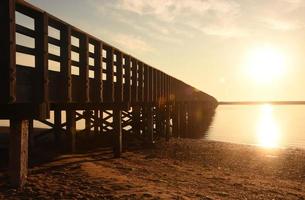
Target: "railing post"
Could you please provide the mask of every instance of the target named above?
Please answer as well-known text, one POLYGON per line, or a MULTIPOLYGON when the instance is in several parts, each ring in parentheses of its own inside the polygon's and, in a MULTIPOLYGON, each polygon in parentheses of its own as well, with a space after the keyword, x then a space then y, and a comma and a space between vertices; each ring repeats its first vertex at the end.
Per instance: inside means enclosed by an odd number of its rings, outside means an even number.
POLYGON ((49 88, 48 83, 49 85, 48 74, 48 18, 47 14, 44 12, 39 14, 35 20, 35 30, 37 33, 37 35, 35 43, 35 48, 37 51, 37 53, 35 57, 35 63, 37 76, 35 77, 37 81, 35 85, 35 100, 37 104, 47 103, 49 102, 49 98, 48 93, 49 88))
POLYGON ((1 32, 0 43, 0 89, 1 93, 0 98, 0 103, 14 103, 16 100, 16 49, 15 14, 15 0, 0 0, 0 28, 1 32))
POLYGON ((61 64, 62 64, 63 71, 65 78, 65 86, 64 84, 65 92, 65 101, 67 102, 71 102, 72 100, 72 86, 71 67, 71 27, 68 25, 67 25, 63 28, 65 29, 60 32, 61 35, 60 35, 62 42, 60 47, 61 49, 60 53, 61 55, 62 60, 61 64))
POLYGON ((85 34, 80 37, 80 47, 79 45, 80 51, 80 75, 82 82, 82 86, 85 92, 85 95, 82 100, 85 102, 90 102, 90 92, 89 73, 89 40, 87 35, 85 34))
POLYGON ((26 180, 28 172, 28 140, 29 122, 28 120, 16 119, 12 119, 14 120, 10 120, 10 151, 9 168, 10 182, 12 186, 17 187, 23 187, 26 182, 26 180))
POLYGON ((124 55, 125 61, 124 66, 125 72, 124 77, 125 81, 124 86, 124 101, 126 102, 130 102, 131 100, 131 63, 130 56, 128 55, 124 55))
POLYGON ((114 84, 113 79, 114 81, 113 61, 113 48, 108 46, 107 45, 106 65, 106 80, 104 85, 106 89, 106 91, 104 91, 104 100, 107 102, 114 102, 114 84))
POLYGON ((96 43, 95 50, 95 63, 96 71, 95 69, 96 74, 95 74, 97 82, 97 87, 98 93, 97 98, 97 102, 102 103, 103 101, 103 82, 102 78, 103 70, 102 64, 103 66, 103 60, 102 53, 103 49, 103 45, 100 41, 96 43))

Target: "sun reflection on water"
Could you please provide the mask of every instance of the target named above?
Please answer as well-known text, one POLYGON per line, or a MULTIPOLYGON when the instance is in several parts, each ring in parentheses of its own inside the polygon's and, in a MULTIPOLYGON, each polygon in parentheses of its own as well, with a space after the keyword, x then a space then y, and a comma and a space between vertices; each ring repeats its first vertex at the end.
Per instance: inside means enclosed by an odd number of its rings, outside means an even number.
POLYGON ((279 147, 280 143, 281 134, 279 126, 273 115, 273 108, 270 104, 266 104, 261 107, 260 113, 260 117, 257 126, 257 130, 256 132, 258 141, 258 145, 263 147, 270 148, 274 148, 279 147))

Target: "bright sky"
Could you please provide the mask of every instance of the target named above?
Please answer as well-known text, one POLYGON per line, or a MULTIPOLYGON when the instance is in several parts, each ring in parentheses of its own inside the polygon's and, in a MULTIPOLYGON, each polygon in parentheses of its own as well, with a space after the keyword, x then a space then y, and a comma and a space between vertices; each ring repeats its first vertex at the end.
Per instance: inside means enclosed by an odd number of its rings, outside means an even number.
POLYGON ((260 100, 305 100, 305 58, 305 0, 152 0, 29 0, 29 2, 105 41, 110 43, 148 63, 214 96, 221 101, 260 100))

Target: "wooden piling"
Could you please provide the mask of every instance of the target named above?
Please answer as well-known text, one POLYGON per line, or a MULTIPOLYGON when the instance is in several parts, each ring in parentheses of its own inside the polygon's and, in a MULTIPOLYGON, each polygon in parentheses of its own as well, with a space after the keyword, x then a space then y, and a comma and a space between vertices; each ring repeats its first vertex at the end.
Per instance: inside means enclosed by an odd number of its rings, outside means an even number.
POLYGON ((75 110, 68 110, 66 111, 67 121, 67 128, 68 144, 68 148, 71 153, 74 153, 76 149, 76 115, 75 110))
POLYGON ((29 150, 32 151, 34 147, 35 143, 34 132, 34 120, 29 120, 29 137, 28 135, 29 139, 29 150))
POLYGON ((146 119, 147 135, 147 141, 148 145, 152 145, 154 142, 153 125, 153 107, 151 106, 147 106, 146 111, 146 119))
POLYGON ((0 96, 0 103, 12 103, 16 101, 16 35, 15 12, 15 0, 0 0, 0 27, 1 31, 0 44, 0 86, 1 95, 0 96))
POLYGON ((96 109, 94 111, 94 133, 97 134, 98 134, 99 130, 99 111, 100 110, 96 109))
POLYGON ((54 133, 55 143, 56 143, 60 142, 61 128, 62 119, 61 110, 59 109, 55 109, 54 112, 54 133))
POLYGON ((86 131, 90 131, 91 129, 91 122, 92 112, 91 110, 87 110, 83 112, 83 114, 85 121, 85 129, 86 131))
POLYGON ((26 180, 28 172, 28 140, 29 122, 28 120, 24 120, 14 119, 15 120, 10 120, 10 143, 9 168, 9 172, 10 184, 15 187, 23 187, 26 182, 26 180))
POLYGON ((166 141, 169 141, 171 135, 170 130, 170 106, 171 105, 167 104, 165 110, 165 133, 166 141))
POLYGON ((114 131, 113 135, 114 139, 114 157, 120 157, 122 152, 122 123, 121 125, 122 119, 122 112, 120 108, 117 108, 113 110, 113 123, 114 131))

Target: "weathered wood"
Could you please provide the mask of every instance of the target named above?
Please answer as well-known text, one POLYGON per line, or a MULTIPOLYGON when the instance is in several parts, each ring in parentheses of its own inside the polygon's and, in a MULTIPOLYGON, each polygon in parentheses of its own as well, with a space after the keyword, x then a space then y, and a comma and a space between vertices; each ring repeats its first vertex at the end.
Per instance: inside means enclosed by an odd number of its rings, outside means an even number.
POLYGON ((32 120, 29 120, 29 129, 28 127, 29 131, 29 135, 28 137, 29 139, 28 143, 29 147, 29 150, 33 150, 35 145, 35 141, 34 128, 34 120, 30 119, 32 120))
POLYGON ((96 75, 95 73, 97 84, 97 92, 98 90, 97 98, 97 102, 103 102, 103 84, 102 75, 103 71, 102 66, 103 61, 102 54, 103 46, 101 42, 100 41, 96 43, 95 50, 95 59, 96 75))
POLYGON ((61 50, 60 52, 62 60, 61 63, 65 81, 64 82, 63 88, 65 91, 65 102, 69 103, 70 102, 72 101, 72 86, 71 67, 71 27, 67 25, 61 30, 60 34, 61 42, 61 47, 60 45, 61 50))
POLYGON ((122 58, 123 60, 122 53, 117 51, 115 52, 116 56, 116 63, 115 61, 116 69, 116 75, 115 92, 115 102, 119 103, 122 102, 123 102, 123 67, 122 58))
POLYGON ((67 126, 68 144, 68 148, 73 154, 76 150, 76 119, 75 121, 76 115, 75 110, 67 110, 66 112, 67 122, 67 126))
POLYGON ((154 82, 153 72, 153 68, 149 67, 149 102, 153 102, 154 100, 154 85, 152 84, 154 84, 153 80, 154 82))
POLYGON ((62 125, 62 119, 61 110, 59 109, 55 109, 54 112, 54 133, 55 141, 56 143, 60 142, 60 137, 62 128, 61 123, 62 125))
POLYGON ((131 63, 130 56, 128 55, 124 55, 125 62, 124 65, 125 72, 124 77, 125 81, 124 86, 124 102, 131 102, 131 63))
POLYGON ((98 134, 99 132, 99 111, 100 110, 96 109, 94 111, 94 130, 95 134, 98 134))
POLYGON ((98 124, 99 124, 99 129, 100 129, 99 133, 102 134, 103 132, 103 110, 101 109, 98 111, 100 112, 98 124))
POLYGON ((166 128, 165 132, 165 136, 167 141, 169 141, 171 135, 170 128, 170 106, 171 105, 167 104, 165 110, 165 130, 166 128))
POLYGON ((83 116, 85 120, 85 129, 86 131, 90 131, 91 129, 91 120, 93 112, 90 110, 86 110, 83 112, 83 116))
POLYGON ((145 111, 146 117, 146 121, 147 125, 146 123, 147 129, 147 141, 148 145, 152 145, 154 142, 154 133, 153 128, 154 130, 153 123, 153 107, 149 106, 146 107, 146 113, 145 111))
POLYGON ((105 86, 104 91, 105 91, 104 94, 105 94, 104 98, 106 102, 114 102, 114 80, 113 59, 114 55, 113 54, 113 48, 111 47, 105 47, 107 52, 106 59, 106 80, 104 86, 105 86))
POLYGON ((138 101, 143 102, 144 100, 144 64, 142 62, 138 62, 138 101))
POLYGON ((88 35, 82 35, 80 38, 80 75, 82 86, 82 91, 84 91, 84 95, 82 99, 84 103, 85 102, 90 102, 90 95, 89 72, 89 42, 88 35))
POLYGON ((138 88, 137 84, 138 78, 137 79, 138 73, 138 67, 137 60, 133 58, 132 57, 131 62, 132 79, 131 90, 131 100, 133 103, 138 102, 138 88))
POLYGON ((1 93, 0 98, 0 103, 14 103, 16 100, 16 43, 15 20, 15 0, 0 0, 0 28, 1 32, 0 43, 0 89, 1 93))
POLYGON ((49 85, 48 74, 48 17, 46 13, 45 12, 43 13, 39 13, 35 19, 35 30, 37 34, 36 40, 35 43, 36 54, 35 59, 36 75, 35 90, 34 94, 35 98, 34 99, 37 104, 45 103, 49 102, 48 87, 49 89, 48 83, 49 85))
POLYGON ((10 153, 9 168, 10 182, 12 186, 17 187, 23 187, 26 182, 26 180, 28 172, 28 141, 29 121, 27 120, 19 120, 15 119, 17 120, 11 120, 10 123, 10 149, 9 147, 10 153))
POLYGON ((116 157, 120 157, 122 152, 122 123, 121 125, 122 119, 122 111, 119 109, 114 109, 113 112, 113 119, 114 135, 114 156, 116 157))
POLYGON ((150 85, 150 72, 149 67, 148 65, 144 65, 144 101, 147 102, 145 103, 150 102, 150 91, 149 93, 150 85))

